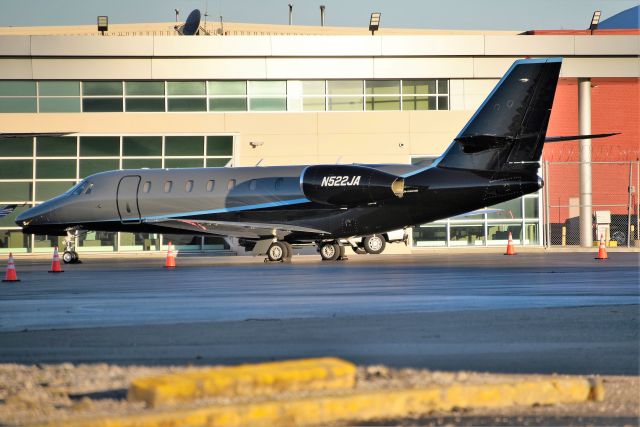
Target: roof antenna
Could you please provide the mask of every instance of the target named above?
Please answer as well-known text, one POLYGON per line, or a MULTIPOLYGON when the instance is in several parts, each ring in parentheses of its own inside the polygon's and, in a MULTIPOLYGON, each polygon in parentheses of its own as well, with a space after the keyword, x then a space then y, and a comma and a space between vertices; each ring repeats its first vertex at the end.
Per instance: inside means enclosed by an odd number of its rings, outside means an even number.
POLYGON ((343 156, 339 156, 336 161, 336 164, 340 164, 340 162, 343 156))
POLYGON ((255 167, 261 166, 260 165, 264 159, 262 158, 256 163, 255 167))
POLYGON ((205 0, 205 5, 204 22, 204 28, 206 32, 207 30, 207 19, 209 15, 208 12, 208 0, 205 0))

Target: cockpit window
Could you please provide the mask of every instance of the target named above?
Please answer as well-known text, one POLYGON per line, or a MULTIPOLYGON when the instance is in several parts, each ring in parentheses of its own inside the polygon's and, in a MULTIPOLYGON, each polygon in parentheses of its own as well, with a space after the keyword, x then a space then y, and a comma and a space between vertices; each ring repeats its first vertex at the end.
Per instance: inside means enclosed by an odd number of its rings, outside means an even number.
POLYGON ((86 192, 85 190, 84 194, 91 194, 92 190, 94 186, 94 184, 93 183, 89 183, 87 187, 86 188, 86 192))
POLYGON ((67 190, 66 194, 78 195, 85 194, 90 194, 92 191, 94 184, 85 180, 81 181, 81 182, 67 190))

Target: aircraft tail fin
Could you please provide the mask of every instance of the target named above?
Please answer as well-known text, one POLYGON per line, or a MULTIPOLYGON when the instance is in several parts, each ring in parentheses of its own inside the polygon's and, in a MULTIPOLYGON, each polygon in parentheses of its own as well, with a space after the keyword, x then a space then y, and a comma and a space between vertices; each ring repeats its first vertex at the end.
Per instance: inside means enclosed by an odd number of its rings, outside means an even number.
POLYGON ((438 167, 480 170, 500 171, 517 170, 536 170, 541 156, 561 65, 562 58, 519 59, 511 67, 458 135, 438 162, 438 167))

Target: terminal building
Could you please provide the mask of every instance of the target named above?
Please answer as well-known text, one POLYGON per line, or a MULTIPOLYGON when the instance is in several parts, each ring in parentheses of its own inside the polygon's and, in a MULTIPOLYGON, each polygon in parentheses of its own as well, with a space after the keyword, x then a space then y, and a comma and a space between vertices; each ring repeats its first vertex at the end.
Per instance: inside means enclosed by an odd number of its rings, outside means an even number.
MULTIPOLYGON (((631 174, 637 176, 637 161, 640 156, 640 31, 637 28, 605 28, 584 31, 487 32, 381 29, 372 36, 365 28, 281 26, 225 23, 201 27, 200 36, 179 36, 173 24, 112 25, 103 35, 94 26, 0 28, 0 133, 70 133, 69 136, 0 139, 0 205, 18 204, 15 213, 0 219, 0 253, 49 252, 63 237, 22 235, 13 218, 26 209, 67 190, 86 175, 116 169, 291 165, 289 164, 410 163, 439 157, 516 58, 560 56, 564 59, 548 135, 578 135, 578 114, 591 116, 592 133, 622 132, 606 140, 593 140, 593 160, 622 161, 631 167, 631 174), (591 111, 578 111, 578 81, 589 81, 591 111)), ((412 228, 409 248, 505 245, 509 230, 518 245, 549 245, 549 223, 562 224, 576 214, 569 203, 577 196, 570 182, 577 182, 578 164, 554 175, 551 196, 542 192, 496 206, 503 212, 452 218, 412 228), (560 207, 551 212, 543 198, 557 200, 560 207)), ((78 251, 159 251, 172 239, 180 250, 234 250, 233 241, 215 237, 92 232, 81 236, 78 251)), ((545 159, 577 163, 577 141, 545 148, 545 159)), ((625 186, 629 177, 629 166, 601 181, 594 178, 594 205, 618 181, 625 186)), ((627 214, 628 207, 620 207, 620 214, 627 214)), ((637 207, 637 193, 630 194, 637 207)))

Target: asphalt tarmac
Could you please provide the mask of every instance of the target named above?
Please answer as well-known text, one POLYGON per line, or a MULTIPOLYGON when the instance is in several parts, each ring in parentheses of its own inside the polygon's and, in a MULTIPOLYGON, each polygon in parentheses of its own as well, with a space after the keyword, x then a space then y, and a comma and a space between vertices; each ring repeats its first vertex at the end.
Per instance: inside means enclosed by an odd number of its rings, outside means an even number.
POLYGON ((434 369, 506 372, 605 374, 638 375, 640 358, 638 310, 640 299, 638 253, 614 253, 608 261, 595 261, 591 253, 528 253, 509 258, 495 253, 460 254, 451 252, 416 255, 353 256, 345 262, 322 262, 316 257, 297 257, 292 264, 264 264, 261 259, 240 257, 179 257, 176 271, 165 270, 159 257, 113 258, 86 258, 83 264, 64 266, 65 274, 48 274, 49 261, 16 258, 20 282, 0 285, 0 362, 31 363, 92 362, 162 364, 229 364, 300 357, 334 355, 362 364, 382 364, 434 369))

